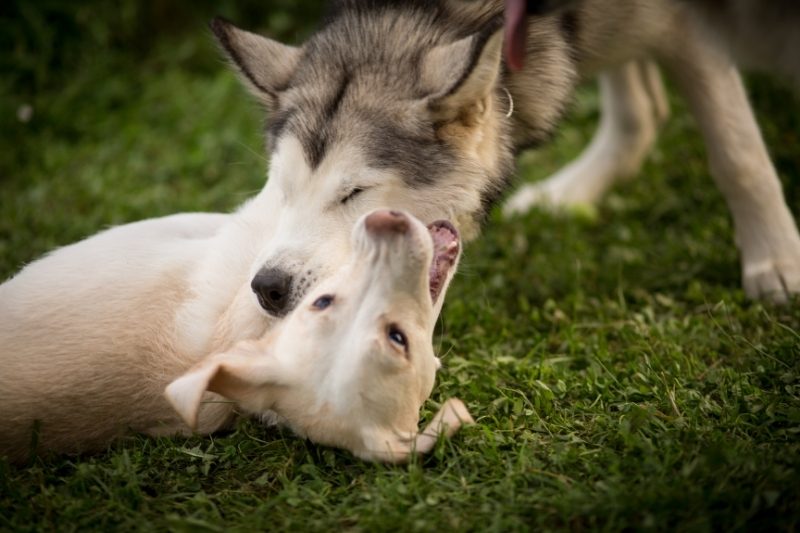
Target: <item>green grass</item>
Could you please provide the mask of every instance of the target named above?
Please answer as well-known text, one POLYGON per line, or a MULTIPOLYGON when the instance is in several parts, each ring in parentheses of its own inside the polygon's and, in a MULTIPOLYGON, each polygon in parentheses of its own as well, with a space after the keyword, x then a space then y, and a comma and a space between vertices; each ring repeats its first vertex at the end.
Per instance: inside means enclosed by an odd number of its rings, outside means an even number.
MULTIPOLYGON (((95 457, 39 459, 21 469, 0 461, 0 530, 151 529, 197 530, 308 529, 402 530, 625 529, 715 530, 798 529, 800 515, 800 305, 773 307, 743 299, 729 216, 707 173, 701 139, 679 100, 673 100, 674 114, 639 178, 617 187, 595 213, 564 217, 538 212, 509 223, 494 215, 482 238, 468 247, 435 340, 445 365, 424 414, 429 417, 443 398, 463 397, 478 421, 412 464, 394 467, 360 462, 345 452, 317 446, 279 430, 244 420, 232 432, 207 438, 150 439, 131 435, 95 457)), ((202 28, 157 41, 141 58, 119 46, 69 59, 42 78, 0 78, 0 277, 6 277, 42 253, 111 225, 184 210, 230 210, 262 186, 266 167, 262 148, 261 113, 222 65, 202 28), (21 104, 33 106, 33 120, 23 124, 14 117, 21 104)), ((796 216, 800 199, 800 107, 789 93, 758 78, 751 85, 765 133, 796 216)), ((520 159, 522 180, 543 178, 577 155, 592 134, 597 117, 596 93, 584 88, 554 144, 520 159)), ((19 47, 9 58, 21 70, 19 47)))

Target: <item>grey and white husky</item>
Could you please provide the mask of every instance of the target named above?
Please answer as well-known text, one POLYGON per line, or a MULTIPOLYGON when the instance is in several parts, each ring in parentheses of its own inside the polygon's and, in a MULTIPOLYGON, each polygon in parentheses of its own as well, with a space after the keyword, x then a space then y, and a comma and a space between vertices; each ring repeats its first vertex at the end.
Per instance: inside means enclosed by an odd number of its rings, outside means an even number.
POLYGON ((800 291, 800 237, 749 105, 735 62, 741 47, 757 62, 771 56, 775 68, 800 76, 797 56, 788 50, 800 50, 800 37, 789 21, 800 21, 800 10, 789 1, 776 0, 766 9, 756 0, 562 0, 526 2, 535 12, 505 36, 509 47, 525 47, 526 60, 522 69, 512 71, 504 61, 503 1, 451 0, 429 1, 345 0, 334 3, 321 29, 300 46, 290 46, 241 29, 217 18, 210 27, 240 76, 268 111, 269 181, 259 197, 279 223, 264 239, 263 251, 251 272, 254 295, 269 315, 284 316, 312 284, 338 266, 347 254, 349 230, 359 216, 377 207, 404 208, 426 223, 439 219, 453 220, 466 240, 476 235, 488 208, 508 186, 516 153, 547 138, 570 101, 574 86, 584 77, 600 74, 604 116, 596 140, 578 161, 544 183, 523 188, 506 204, 506 213, 525 211, 536 203, 569 204, 596 201, 617 177, 636 173, 668 111, 655 60, 670 72, 697 119, 708 146, 711 172, 732 211, 746 294, 780 301, 800 291), (758 34, 758 46, 735 46, 758 34), (770 24, 768 39, 755 31, 770 24))

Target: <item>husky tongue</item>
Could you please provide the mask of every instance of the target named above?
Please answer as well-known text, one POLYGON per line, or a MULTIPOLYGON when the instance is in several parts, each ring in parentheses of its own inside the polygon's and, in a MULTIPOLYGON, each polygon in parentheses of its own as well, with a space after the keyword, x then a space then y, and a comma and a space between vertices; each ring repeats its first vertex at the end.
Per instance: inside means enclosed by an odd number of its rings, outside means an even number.
POLYGON ((517 71, 522 69, 524 60, 526 41, 526 0, 505 0, 505 54, 508 65, 512 71, 517 71))
POLYGON ((429 271, 429 285, 432 302, 436 302, 446 281, 449 270, 454 264, 457 258, 460 245, 458 232, 453 225, 449 222, 442 220, 434 222, 428 226, 428 229, 433 241, 434 251, 432 262, 429 271))

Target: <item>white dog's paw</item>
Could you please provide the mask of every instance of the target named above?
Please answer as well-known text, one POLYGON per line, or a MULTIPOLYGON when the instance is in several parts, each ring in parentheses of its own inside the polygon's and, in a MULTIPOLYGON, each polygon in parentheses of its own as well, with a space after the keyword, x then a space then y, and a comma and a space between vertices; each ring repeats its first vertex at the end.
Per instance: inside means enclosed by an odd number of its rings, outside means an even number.
POLYGON ((762 299, 776 303, 786 303, 793 295, 800 295, 800 257, 795 258, 781 258, 774 260, 765 260, 743 264, 743 284, 746 295, 750 298, 757 299, 762 299))

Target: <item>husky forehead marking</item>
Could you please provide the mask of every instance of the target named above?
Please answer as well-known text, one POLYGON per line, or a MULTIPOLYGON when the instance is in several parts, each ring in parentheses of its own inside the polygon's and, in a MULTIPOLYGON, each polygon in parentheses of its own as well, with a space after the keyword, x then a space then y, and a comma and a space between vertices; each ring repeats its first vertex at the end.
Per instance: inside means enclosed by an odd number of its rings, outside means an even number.
POLYGON ((381 38, 401 42, 395 26, 410 27, 397 21, 401 14, 388 11, 378 16, 379 24, 364 24, 348 19, 335 19, 306 43, 303 57, 284 91, 277 95, 278 104, 269 124, 270 149, 274 149, 277 138, 289 133, 297 137, 304 149, 304 155, 312 170, 317 168, 334 143, 356 144, 363 152, 369 165, 379 169, 393 169, 412 187, 430 184, 440 175, 456 165, 455 151, 435 135, 435 125, 427 121, 419 109, 409 109, 409 102, 418 102, 431 92, 419 82, 419 60, 427 42, 410 42, 406 34, 402 40, 406 45, 397 47, 376 47, 373 43, 381 38), (349 36, 346 40, 341 39, 342 34, 349 36))
POLYGON ((312 171, 317 170, 325 157, 329 155, 333 146, 339 144, 353 145, 362 153, 368 165, 377 169, 396 171, 408 186, 414 187, 433 184, 435 176, 444 174, 456 164, 456 155, 453 149, 436 136, 433 128, 412 117, 408 117, 401 106, 388 103, 380 108, 364 105, 364 93, 369 92, 369 82, 350 78, 340 82, 338 90, 326 98, 320 95, 303 95, 303 88, 298 88, 295 94, 285 96, 293 102, 287 104, 287 109, 278 109, 269 125, 270 149, 274 151, 278 139, 289 134, 296 137, 303 149, 304 158, 312 171))
POLYGON ((331 86, 338 87, 327 101, 315 102, 311 99, 301 100, 295 108, 300 108, 304 110, 301 120, 295 120, 293 125, 290 121, 291 115, 287 117, 284 127, 292 125, 291 130, 298 137, 303 147, 304 154, 311 170, 316 170, 325 156, 329 145, 336 140, 336 131, 334 122, 351 81, 346 71, 338 83, 331 86))

